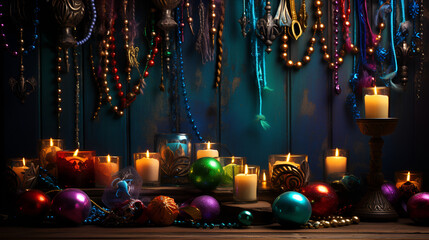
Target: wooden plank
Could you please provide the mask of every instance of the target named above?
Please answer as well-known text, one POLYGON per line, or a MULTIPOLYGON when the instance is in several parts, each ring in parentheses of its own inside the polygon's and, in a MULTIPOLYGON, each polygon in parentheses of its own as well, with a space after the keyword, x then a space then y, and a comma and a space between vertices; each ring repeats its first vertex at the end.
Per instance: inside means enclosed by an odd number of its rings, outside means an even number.
POLYGON ((244 40, 240 31, 240 26, 236 21, 242 16, 242 3, 238 1, 227 1, 226 14, 226 21, 231 24, 225 24, 224 41, 224 53, 222 86, 220 103, 221 119, 221 140, 234 156, 243 156, 247 158, 247 163, 260 165, 262 169, 268 169, 268 155, 273 154, 280 154, 285 153, 288 145, 288 136, 287 89, 286 84, 287 74, 282 68, 282 64, 279 60, 279 40, 272 45, 273 52, 266 55, 266 78, 269 86, 273 91, 263 91, 263 113, 271 127, 267 130, 263 130, 260 124, 256 119, 259 110, 258 91, 254 61, 251 55, 251 48, 250 39, 254 37, 254 31, 250 32, 244 40))

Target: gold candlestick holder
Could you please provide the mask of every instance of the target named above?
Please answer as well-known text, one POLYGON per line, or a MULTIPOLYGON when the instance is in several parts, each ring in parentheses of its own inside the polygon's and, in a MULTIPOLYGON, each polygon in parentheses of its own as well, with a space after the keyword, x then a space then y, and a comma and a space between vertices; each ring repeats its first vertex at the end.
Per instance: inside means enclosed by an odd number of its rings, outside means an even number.
POLYGON ((384 144, 384 140, 380 137, 383 136, 388 135, 393 133, 396 127, 398 120, 397 118, 386 118, 384 119, 357 119, 356 121, 362 134, 370 136, 372 137, 369 141, 370 149, 370 171, 368 175, 368 183, 369 187, 367 192, 356 207, 354 214, 358 216, 365 221, 378 221, 382 222, 391 221, 396 221, 398 217, 397 213, 389 202, 384 196, 381 191, 381 186, 385 180, 382 171, 382 148, 384 144))

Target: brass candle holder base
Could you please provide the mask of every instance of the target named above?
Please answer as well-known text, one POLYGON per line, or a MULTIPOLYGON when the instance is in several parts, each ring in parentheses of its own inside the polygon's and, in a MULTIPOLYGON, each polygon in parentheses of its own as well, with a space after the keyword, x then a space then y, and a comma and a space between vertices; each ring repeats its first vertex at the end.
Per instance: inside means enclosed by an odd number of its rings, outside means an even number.
POLYGON ((396 127, 398 120, 397 118, 387 118, 385 119, 357 119, 356 121, 362 134, 370 136, 372 137, 369 141, 370 149, 370 171, 368 175, 368 183, 369 187, 367 192, 357 206, 354 212, 354 214, 360 217, 364 221, 378 221, 382 222, 391 221, 396 221, 398 217, 397 213, 390 203, 384 196, 381 191, 381 186, 385 180, 382 171, 382 149, 384 142, 381 137, 393 133, 396 127))

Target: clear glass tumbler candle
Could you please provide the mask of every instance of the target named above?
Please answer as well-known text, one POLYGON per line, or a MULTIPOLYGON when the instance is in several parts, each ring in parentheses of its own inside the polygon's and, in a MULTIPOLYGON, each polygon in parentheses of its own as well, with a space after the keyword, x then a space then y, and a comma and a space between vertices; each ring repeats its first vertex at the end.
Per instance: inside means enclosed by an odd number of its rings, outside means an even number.
POLYGON ((42 166, 44 168, 53 176, 57 178, 58 176, 57 169, 56 156, 56 152, 61 151, 63 150, 64 146, 64 141, 61 139, 55 139, 49 138, 51 139, 43 139, 39 140, 39 159, 42 166))
POLYGON ((365 110, 365 118, 377 119, 378 118, 389 118, 389 100, 390 88, 386 87, 372 87, 370 88, 364 88, 363 91, 365 110))
POLYGON ((281 155, 277 154, 278 155, 269 155, 269 180, 271 183, 272 188, 278 191, 298 191, 308 183, 309 175, 308 156, 303 154, 295 155, 297 154, 285 154, 281 155))
POLYGON ((192 147, 189 135, 184 133, 168 133, 164 134, 157 134, 155 137, 155 151, 160 153, 161 158, 160 161, 161 183, 165 184, 169 184, 180 185, 185 184, 189 182, 188 175, 190 167, 192 163, 191 158, 192 147))
POLYGON ((115 173, 119 171, 120 167, 120 157, 118 156, 112 156, 108 155, 106 156, 97 156, 95 159, 95 183, 97 187, 104 187, 110 185, 112 181, 112 177, 115 173))
POLYGON ((78 150, 74 151, 61 151, 57 152, 58 179, 60 186, 69 187, 94 187, 94 173, 95 151, 81 151, 78 150))
MULTIPOLYGON (((27 174, 31 172, 31 168, 35 168, 33 159, 23 158, 17 158, 15 159, 11 159, 9 163, 10 167, 15 173, 17 176, 18 185, 20 188, 24 188, 27 184, 26 183, 28 179, 25 178, 27 172, 27 174)), ((31 177, 35 177, 33 176, 28 176, 31 177)))
POLYGON ((134 156, 134 165, 138 173, 142 179, 143 185, 148 186, 155 186, 159 185, 160 181, 160 158, 161 158, 159 153, 152 152, 146 151, 148 152, 140 153, 135 153, 134 156))
POLYGON ((328 181, 341 179, 345 174, 347 171, 347 166, 348 152, 347 150, 335 148, 336 149, 332 149, 326 150, 325 155, 325 179, 328 181))
POLYGON ((221 144, 217 143, 208 142, 206 143, 196 143, 195 146, 196 160, 197 160, 204 157, 210 157, 215 158, 219 157, 219 153, 221 149, 221 144))
POLYGON ((234 177, 233 196, 234 200, 238 202, 257 202, 257 197, 258 179, 259 167, 255 166, 250 167, 247 164, 239 168, 239 173, 234 177))
POLYGON ((222 180, 220 184, 220 187, 228 187, 232 188, 233 187, 234 177, 239 173, 242 168, 246 163, 246 158, 244 157, 238 157, 232 156, 234 157, 220 157, 216 158, 220 163, 223 168, 223 175, 222 180))

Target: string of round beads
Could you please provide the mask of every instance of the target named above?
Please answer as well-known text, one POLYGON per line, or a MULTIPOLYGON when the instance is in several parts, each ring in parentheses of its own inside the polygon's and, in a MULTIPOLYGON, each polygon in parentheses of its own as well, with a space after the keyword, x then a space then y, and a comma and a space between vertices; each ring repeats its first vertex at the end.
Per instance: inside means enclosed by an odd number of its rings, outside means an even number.
POLYGON ((210 33, 211 41, 214 47, 215 41, 215 35, 217 31, 216 27, 215 26, 215 21, 216 15, 215 11, 216 7, 215 0, 211 0, 210 6, 211 14, 210 13, 211 24, 210 33))
POLYGON ((57 56, 56 63, 57 61, 56 72, 57 94, 57 133, 58 137, 60 137, 61 123, 61 117, 62 109, 61 105, 62 101, 62 92, 61 85, 62 79, 61 75, 62 67, 62 58, 61 56, 62 48, 58 46, 57 49, 57 56))
POLYGON ((95 3, 95 0, 91 0, 91 4, 92 14, 90 26, 87 35, 81 40, 76 42, 78 46, 82 45, 89 40, 91 36, 96 22, 97 14, 95 3))
MULTIPOLYGON (((33 26, 34 26, 33 39, 32 43, 27 48, 22 51, 24 55, 26 55, 32 51, 36 49, 36 44, 39 38, 38 31, 39 22, 38 15, 40 10, 39 7, 38 0, 35 1, 34 15, 33 26)), ((8 51, 14 56, 18 56, 19 50, 11 50, 10 47, 9 43, 7 42, 7 38, 6 34, 5 25, 2 19, 4 15, 2 11, 3 7, 4 7, 3 2, 0 2, 0 35, 2 39, 3 43, 3 47, 8 51)))

